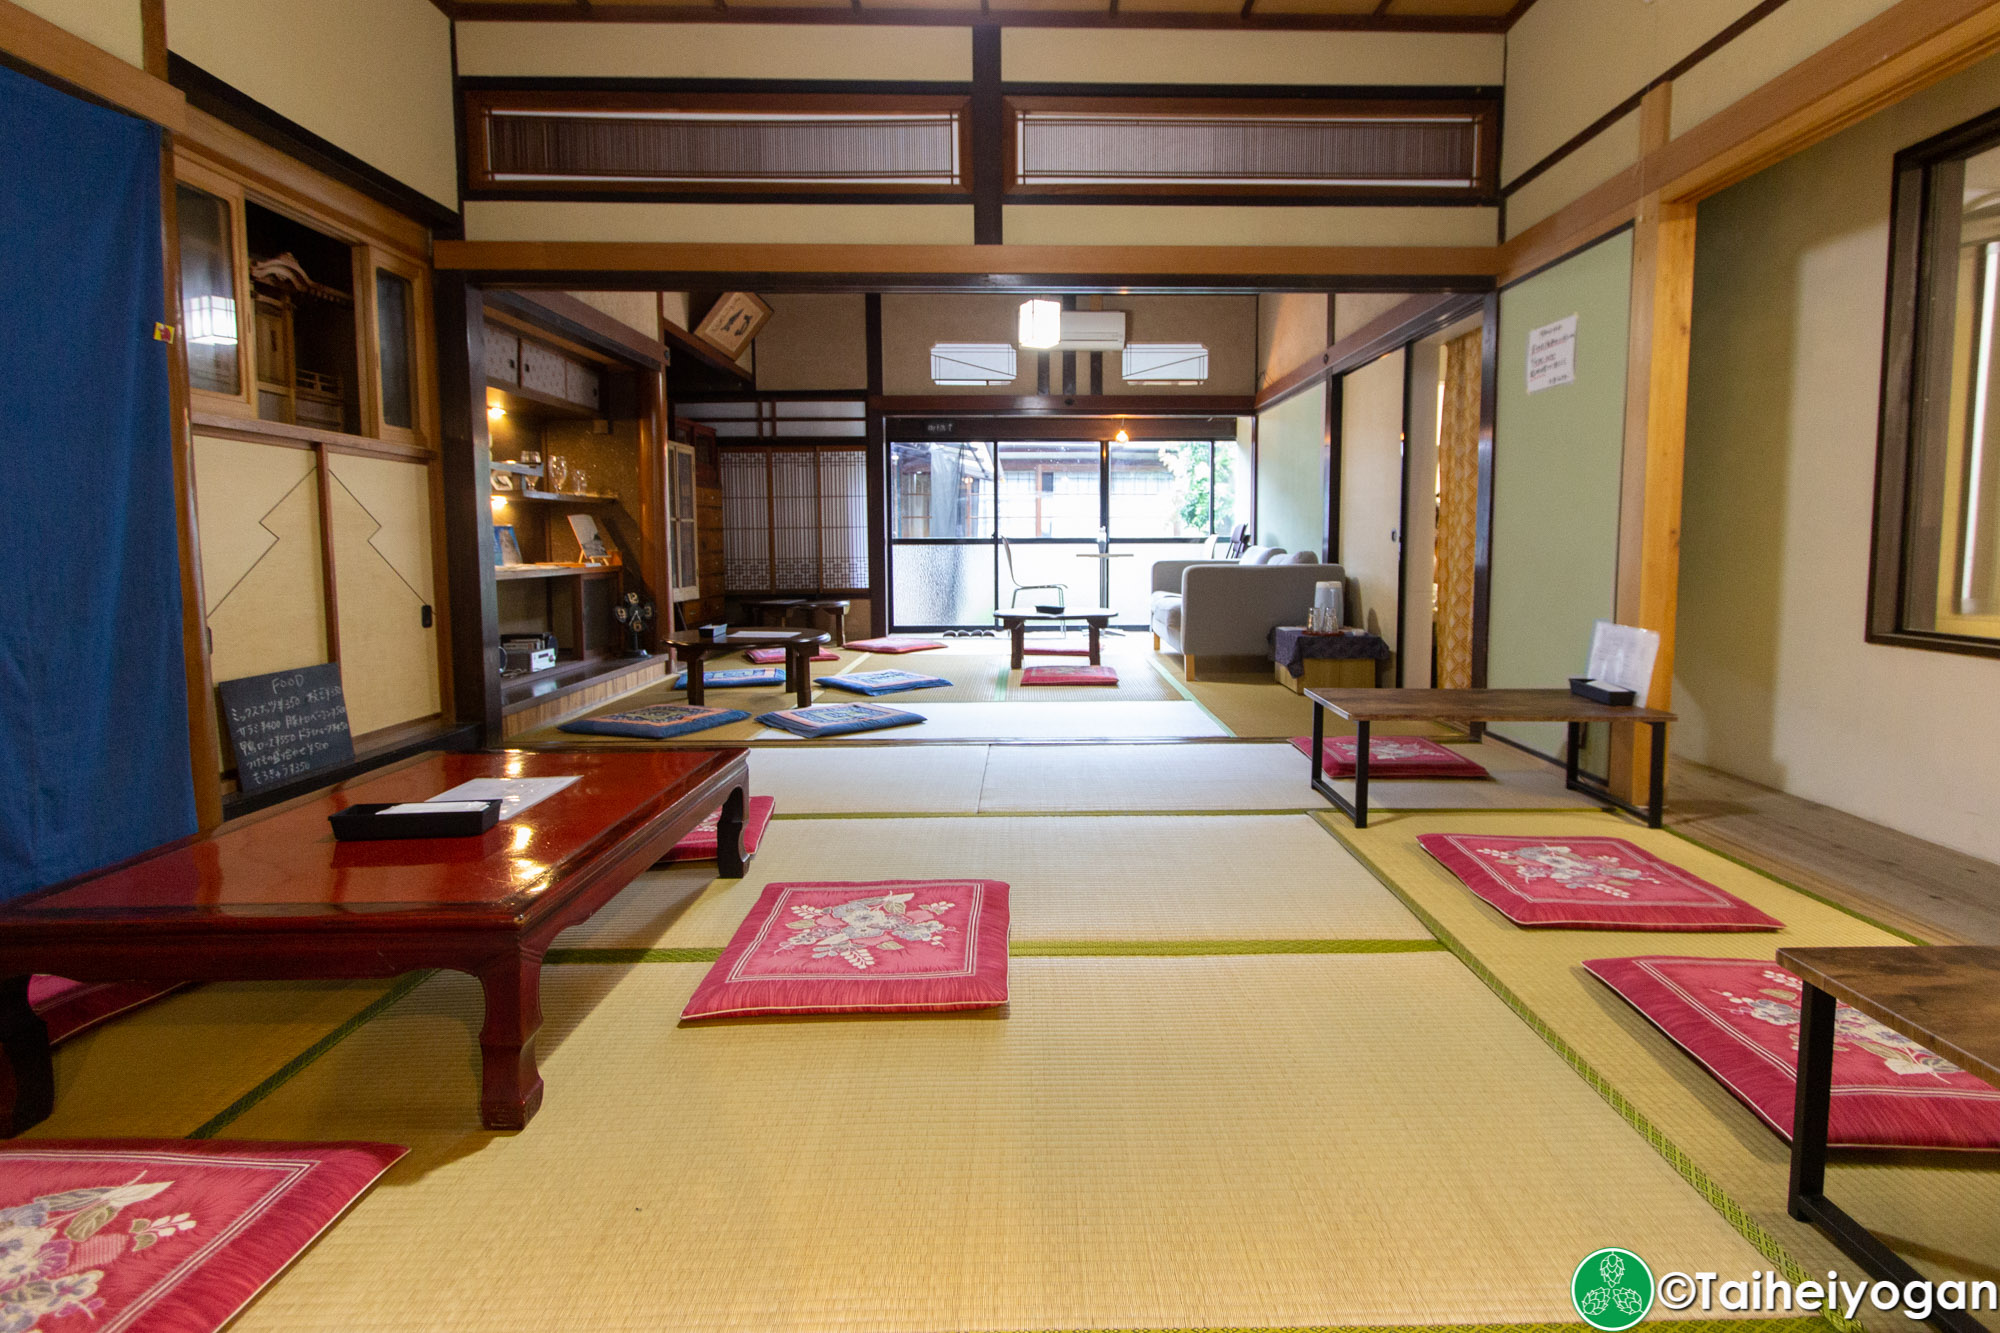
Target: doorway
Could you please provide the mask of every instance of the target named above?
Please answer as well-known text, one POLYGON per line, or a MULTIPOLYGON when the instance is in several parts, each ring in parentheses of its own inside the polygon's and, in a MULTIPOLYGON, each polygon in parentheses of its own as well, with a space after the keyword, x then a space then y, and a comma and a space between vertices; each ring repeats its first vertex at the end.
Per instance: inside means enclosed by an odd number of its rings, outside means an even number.
POLYGON ((1059 601, 1068 606, 1109 606, 1121 627, 1140 628, 1146 621, 1153 561, 1198 554, 1213 536, 1237 523, 1236 439, 1186 435, 1158 439, 1073 438, 957 440, 895 439, 922 432, 923 422, 905 422, 888 444, 892 502, 889 553, 890 622, 896 632, 991 628, 995 609, 1059 601))

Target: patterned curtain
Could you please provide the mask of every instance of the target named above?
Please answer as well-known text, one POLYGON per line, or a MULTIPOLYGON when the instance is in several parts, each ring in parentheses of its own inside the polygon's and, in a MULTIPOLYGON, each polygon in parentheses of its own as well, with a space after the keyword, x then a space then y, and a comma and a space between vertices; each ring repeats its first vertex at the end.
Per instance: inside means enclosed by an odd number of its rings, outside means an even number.
POLYGON ((1439 688, 1469 688, 1471 681, 1473 630, 1473 594, 1477 505, 1482 333, 1476 329, 1444 345, 1444 399, 1439 454, 1441 492, 1437 541, 1437 655, 1439 688))

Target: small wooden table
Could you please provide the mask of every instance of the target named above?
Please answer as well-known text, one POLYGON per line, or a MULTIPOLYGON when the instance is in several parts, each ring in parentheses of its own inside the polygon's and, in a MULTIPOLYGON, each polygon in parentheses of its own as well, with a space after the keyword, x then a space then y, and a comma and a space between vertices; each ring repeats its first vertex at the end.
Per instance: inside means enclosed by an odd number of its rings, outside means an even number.
POLYGON ((823 597, 781 598, 743 598, 742 605, 756 615, 760 625, 766 612, 776 611, 778 626, 788 625, 793 613, 802 610, 807 613, 809 624, 811 616, 823 612, 830 617, 834 644, 845 647, 845 619, 851 607, 851 599, 823 597))
MULTIPOLYGON (((2000 948, 1987 946, 1783 948, 1776 961, 1803 981, 1788 1210, 1793 1218, 1818 1225, 1874 1278, 1904 1286, 1923 1277, 1824 1194, 1837 1004, 1843 1002, 1993 1085, 2000 1086, 2000 948)), ((1984 1326, 1963 1312, 1934 1310, 1930 1322, 1956 1333, 1984 1333, 1984 1326)))
POLYGON ((747 787, 746 750, 661 750, 431 754, 175 844, 117 868, 0 905, 0 1038, 14 1073, 14 1102, 0 1105, 0 1128, 16 1134, 49 1116, 55 1096, 47 1029, 26 1000, 29 977, 42 972, 91 982, 130 979, 171 981, 374 978, 439 966, 472 974, 484 989, 481 1116, 488 1129, 519 1129, 536 1113, 544 1093, 535 1058, 541 959, 559 932, 588 918, 719 808, 719 873, 742 876, 741 834, 747 787), (580 780, 475 838, 339 843, 332 838, 327 816, 354 803, 422 801, 472 778, 574 776, 580 780))
POLYGON ((1033 610, 1003 609, 995 612, 995 619, 1011 633, 1011 668, 1023 667, 1025 652, 1025 632, 1029 622, 1053 622, 1060 625, 1072 620, 1084 620, 1088 627, 1088 660, 1090 665, 1101 665, 1101 636, 1115 614, 1113 609, 1098 607, 1094 608, 1066 608, 1057 612, 1033 610))
POLYGON ((1672 712, 1636 706, 1615 706, 1593 702, 1562 689, 1335 689, 1312 687, 1303 692, 1314 703, 1310 785, 1362 829, 1367 826, 1370 723, 1417 720, 1474 723, 1501 721, 1563 722, 1567 724, 1566 787, 1645 819, 1649 827, 1661 827, 1666 763, 1666 724, 1676 719, 1672 712), (1644 811, 1616 797, 1605 788, 1580 776, 1578 764, 1585 724, 1598 721, 1648 723, 1652 729, 1649 802, 1644 811), (1328 710, 1357 725, 1355 800, 1349 803, 1323 776, 1324 714, 1328 710))
POLYGON ((688 630, 661 636, 663 642, 671 644, 687 671, 687 703, 697 706, 705 705, 705 659, 725 652, 756 648, 782 647, 786 652, 784 688, 794 693, 799 707, 811 705, 810 660, 829 637, 825 632, 801 631, 783 638, 766 635, 731 635, 721 638, 703 638, 688 630))

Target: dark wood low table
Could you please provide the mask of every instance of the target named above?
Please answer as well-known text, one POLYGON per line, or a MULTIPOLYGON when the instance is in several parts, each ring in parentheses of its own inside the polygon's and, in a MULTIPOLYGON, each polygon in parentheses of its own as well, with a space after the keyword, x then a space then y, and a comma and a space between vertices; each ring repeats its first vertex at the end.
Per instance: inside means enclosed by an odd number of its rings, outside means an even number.
POLYGON ((809 627, 813 615, 825 612, 830 618, 834 643, 838 646, 845 646, 845 619, 851 607, 851 599, 825 597, 743 598, 740 604, 756 615, 761 626, 766 612, 775 612, 777 626, 789 626, 793 613, 803 610, 807 613, 809 627))
POLYGON ((1088 660, 1090 665, 1101 665, 1101 636, 1116 613, 1110 608, 1066 608, 1058 613, 1035 610, 1005 609, 995 611, 995 619, 1009 631, 1011 639, 1011 666, 1017 669, 1023 666, 1026 628, 1030 622, 1054 623, 1060 626, 1071 620, 1084 620, 1088 626, 1088 660))
MULTIPOLYGON (((1989 1083, 2000 1086, 2000 948, 1987 946, 1783 948, 1776 961, 1803 981, 1788 1211, 1793 1218, 1816 1224, 1875 1279, 1903 1286, 1924 1277, 1824 1194, 1837 1003, 1844 1002, 1989 1083)), ((1934 1310, 1929 1321, 1954 1333, 1984 1333, 1984 1326, 1961 1311, 1934 1310)))
POLYGON ((1497 721, 1563 722, 1567 724, 1566 787, 1645 819, 1649 827, 1661 827, 1666 763, 1666 724, 1676 719, 1672 712, 1636 706, 1615 706, 1596 703, 1561 689, 1337 689, 1310 687, 1303 692, 1314 704, 1310 785, 1362 829, 1367 826, 1370 723, 1421 720, 1480 724, 1497 721), (1612 795, 1606 788, 1580 777, 1578 763, 1585 724, 1598 721, 1648 723, 1652 729, 1649 802, 1644 811, 1612 795), (1351 804, 1323 777, 1324 714, 1328 710, 1357 725, 1355 797, 1351 804))
POLYGON ((800 631, 784 638, 733 634, 719 639, 702 638, 689 630, 662 636, 662 642, 671 644, 688 672, 687 703, 697 706, 705 705, 705 659, 727 652, 758 648, 782 647, 786 652, 784 688, 795 695, 799 708, 811 705, 810 661, 819 648, 828 642, 828 635, 822 632, 800 631))
POLYGON ((0 1106, 0 1127, 16 1134, 49 1116, 55 1095, 47 1028, 27 1003, 28 978, 38 972, 83 980, 246 980, 374 978, 439 967, 468 972, 484 989, 481 1116, 488 1129, 519 1129, 537 1112, 544 1093, 535 1058, 541 961, 557 933, 588 918, 718 808, 721 875, 743 875, 741 837, 747 787, 746 750, 679 750, 432 754, 181 842, 103 873, 0 905, 0 1038, 14 1074, 14 1101, 0 1106), (472 778, 574 776, 581 780, 476 838, 336 843, 326 817, 351 804, 424 800, 472 778))

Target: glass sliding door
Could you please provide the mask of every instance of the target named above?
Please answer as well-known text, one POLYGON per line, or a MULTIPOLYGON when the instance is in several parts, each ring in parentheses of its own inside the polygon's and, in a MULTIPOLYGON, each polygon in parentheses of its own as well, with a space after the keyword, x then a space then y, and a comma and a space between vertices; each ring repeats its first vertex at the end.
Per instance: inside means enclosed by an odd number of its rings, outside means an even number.
POLYGON ((1200 557, 1211 535, 1234 525, 1236 443, 1201 440, 1126 441, 892 442, 888 447, 892 492, 890 545, 893 628, 900 630, 989 628, 994 609, 1059 602, 1071 607, 1110 606, 1121 626, 1143 626, 1147 618, 1154 561, 1200 557))
POLYGON ((890 444, 891 524, 891 596, 895 627, 929 629, 989 626, 995 605, 997 553, 993 539, 996 492, 992 444, 953 441, 890 444))

